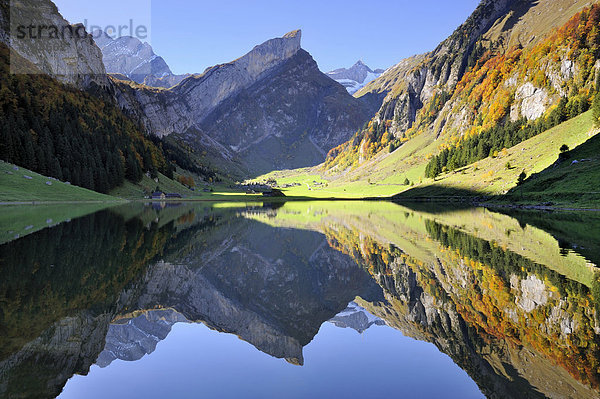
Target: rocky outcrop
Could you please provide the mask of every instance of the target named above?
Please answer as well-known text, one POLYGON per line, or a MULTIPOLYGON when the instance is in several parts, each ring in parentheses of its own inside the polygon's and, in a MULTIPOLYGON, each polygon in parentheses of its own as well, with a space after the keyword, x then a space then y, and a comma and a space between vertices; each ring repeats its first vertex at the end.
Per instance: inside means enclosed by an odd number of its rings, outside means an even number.
MULTIPOLYGON (((36 66, 40 73, 44 73, 56 78, 62 82, 84 89, 108 88, 110 84, 102 60, 102 54, 95 44, 91 35, 87 33, 82 25, 71 25, 60 15, 55 5, 50 0, 32 0, 11 3, 10 8, 7 3, 0 7, 0 40, 10 47, 12 53, 24 58, 36 66), (30 25, 35 28, 29 30, 30 25)), ((17 61, 11 64, 11 73, 24 73, 17 61)))
POLYGON ((515 98, 515 102, 511 108, 511 119, 515 120, 522 116, 530 120, 534 120, 542 116, 548 107, 550 101, 548 93, 545 89, 537 88, 530 82, 527 82, 519 87, 516 91, 515 98))
POLYGON ((177 85, 187 78, 191 76, 191 74, 176 75, 174 74, 169 74, 159 77, 155 75, 149 75, 145 77, 142 83, 148 86, 168 89, 177 85))

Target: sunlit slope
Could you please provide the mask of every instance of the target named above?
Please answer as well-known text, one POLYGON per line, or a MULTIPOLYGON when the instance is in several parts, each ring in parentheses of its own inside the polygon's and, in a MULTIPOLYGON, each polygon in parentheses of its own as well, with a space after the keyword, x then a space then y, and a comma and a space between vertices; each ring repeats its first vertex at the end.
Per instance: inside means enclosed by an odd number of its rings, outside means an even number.
POLYGON ((163 192, 168 193, 176 193, 186 197, 192 196, 196 193, 176 181, 168 178, 162 174, 158 172, 158 182, 145 175, 143 177, 138 183, 133 183, 129 181, 125 181, 122 185, 110 191, 110 194, 117 197, 128 199, 142 199, 146 196, 155 191, 157 187, 163 192))
MULTIPOLYGON (((524 170, 528 176, 544 171, 556 162, 560 153, 560 147, 564 144, 573 150, 598 134, 598 129, 594 129, 592 112, 589 111, 518 145, 500 152, 497 157, 490 157, 453 172, 441 174, 436 180, 425 178, 424 171, 430 155, 436 152, 439 144, 433 135, 423 134, 408 142, 393 153, 383 152, 357 169, 348 172, 340 178, 333 180, 320 176, 318 168, 293 171, 274 172, 261 178, 274 178, 280 185, 298 182, 299 186, 283 189, 287 196, 307 196, 317 198, 336 197, 341 198, 389 197, 401 193, 408 192, 406 196, 428 197, 469 196, 497 196, 507 193, 516 186, 518 175, 524 170), (319 181, 320 185, 313 184, 319 181)), ((585 174, 594 173, 593 163, 578 177, 585 180, 585 174)), ((579 186, 570 190, 588 190, 590 188, 579 186)))
MULTIPOLYGON (((598 134, 598 130, 593 126, 593 119, 591 110, 560 125, 505 151, 499 152, 497 157, 490 157, 453 172, 441 174, 436 180, 428 179, 414 191, 407 193, 408 197, 414 192, 418 196, 432 197, 439 196, 456 195, 451 190, 464 190, 475 195, 500 195, 505 194, 516 186, 519 174, 524 170, 529 177, 533 174, 542 172, 554 164, 558 159, 562 145, 567 145, 570 149, 581 145, 598 134)), ((571 189, 582 193, 590 187, 578 186, 571 189)), ((564 180, 565 188, 556 193, 569 191, 564 180)), ((585 175, 593 170, 581 170, 585 175)), ((565 172, 571 167, 567 165, 565 172)))
POLYGON ((517 199, 521 198, 531 201, 547 201, 573 203, 587 207, 600 208, 600 189, 598 185, 600 181, 600 135, 595 135, 587 141, 571 150, 563 161, 531 176, 521 187, 513 189, 510 194, 510 198, 517 199))
POLYGON ((118 201, 119 199, 114 197, 102 194, 76 186, 63 183, 19 167, 0 161, 0 202, 65 201, 118 201))

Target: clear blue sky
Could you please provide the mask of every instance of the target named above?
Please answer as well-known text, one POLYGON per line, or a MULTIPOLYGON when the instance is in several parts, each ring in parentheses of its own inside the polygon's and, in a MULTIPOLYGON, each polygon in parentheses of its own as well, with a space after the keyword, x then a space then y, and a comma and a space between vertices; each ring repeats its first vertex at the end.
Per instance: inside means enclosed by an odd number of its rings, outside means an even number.
POLYGON ((207 67, 236 59, 250 50, 257 44, 299 28, 303 30, 303 48, 312 54, 323 71, 350 66, 360 58, 372 68, 386 68, 409 56, 431 50, 454 31, 475 9, 480 0, 382 0, 369 2, 365 0, 309 0, 299 1, 277 0, 212 0, 208 1, 178 0, 105 0, 101 2, 90 2, 78 0, 54 0, 63 14, 70 22, 81 22, 85 19, 90 19, 99 24, 119 24, 130 19, 151 21, 151 43, 156 53, 164 58, 175 73, 202 72, 207 67))

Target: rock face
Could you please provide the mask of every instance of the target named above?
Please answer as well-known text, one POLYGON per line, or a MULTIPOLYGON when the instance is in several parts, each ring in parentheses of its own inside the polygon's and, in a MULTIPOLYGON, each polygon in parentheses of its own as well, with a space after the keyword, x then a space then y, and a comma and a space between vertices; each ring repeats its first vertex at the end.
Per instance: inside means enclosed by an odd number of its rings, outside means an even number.
POLYGON ((549 101, 549 96, 545 89, 537 88, 531 83, 527 82, 518 88, 515 95, 515 103, 511 111, 511 119, 518 119, 517 113, 530 120, 534 120, 542 116, 548 107, 549 101))
POLYGON ((220 65, 208 69, 202 74, 189 77, 177 87, 167 91, 145 89, 135 90, 129 93, 133 98, 122 97, 122 105, 133 110, 140 110, 149 130, 159 136, 164 136, 174 133, 182 133, 202 120, 212 111, 225 100, 247 88, 268 74, 275 67, 279 65, 300 50, 300 31, 286 35, 282 38, 270 40, 255 48, 243 57, 228 64, 220 65))
POLYGON ((454 87, 462 77, 467 67, 468 58, 476 42, 484 33, 488 31, 497 19, 506 14, 508 8, 519 0, 484 0, 466 22, 432 52, 425 55, 413 57, 402 61, 366 87, 360 94, 364 94, 372 91, 389 93, 377 115, 376 120, 393 120, 391 131, 396 134, 402 133, 409 129, 416 120, 418 111, 422 109, 425 104, 433 98, 439 87, 454 87))
POLYGON ((347 89, 350 94, 353 94, 383 74, 384 70, 381 69, 373 70, 361 61, 360 60, 350 68, 341 68, 328 72, 327 75, 341 84, 347 89))
POLYGON ((107 72, 111 74, 120 74, 138 83, 150 86, 168 88, 176 85, 190 75, 174 75, 163 58, 155 54, 151 46, 147 43, 142 43, 139 39, 132 37, 120 37, 115 40, 102 31, 95 31, 92 34, 96 43, 102 51, 104 64, 107 72))
POLYGON ((191 76, 169 90, 134 89, 121 81, 119 102, 146 123, 149 131, 160 136, 175 135, 196 148, 207 136, 223 147, 226 152, 241 157, 252 172, 260 173, 274 169, 314 165, 322 161, 327 151, 348 139, 370 116, 373 109, 348 94, 343 87, 321 73, 311 56, 301 48, 301 31, 293 31, 280 38, 270 40, 256 47, 246 55, 230 63, 210 68, 201 75, 191 76))
MULTIPOLYGON (((15 2, 9 6, 5 1, 0 8, 0 40, 10 47, 11 51, 26 59, 37 67, 40 73, 44 73, 54 77, 63 82, 83 89, 108 88, 110 84, 102 60, 102 54, 82 25, 71 25, 61 17, 56 7, 50 0, 33 0, 29 1, 15 2), (35 28, 31 31, 18 28, 31 26, 33 22, 34 27, 49 26, 56 27, 62 33, 58 40, 51 38, 52 32, 48 29, 41 31, 35 28)), ((22 73, 17 63, 11 63, 11 73, 22 73)))

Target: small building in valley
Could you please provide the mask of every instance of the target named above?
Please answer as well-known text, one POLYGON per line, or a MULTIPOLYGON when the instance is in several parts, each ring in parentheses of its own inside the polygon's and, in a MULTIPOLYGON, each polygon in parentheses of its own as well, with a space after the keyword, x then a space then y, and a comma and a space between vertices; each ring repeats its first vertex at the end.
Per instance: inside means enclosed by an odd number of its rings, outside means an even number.
POLYGON ((158 191, 153 193, 152 194, 152 199, 155 200, 163 200, 167 198, 166 194, 162 192, 158 191))

